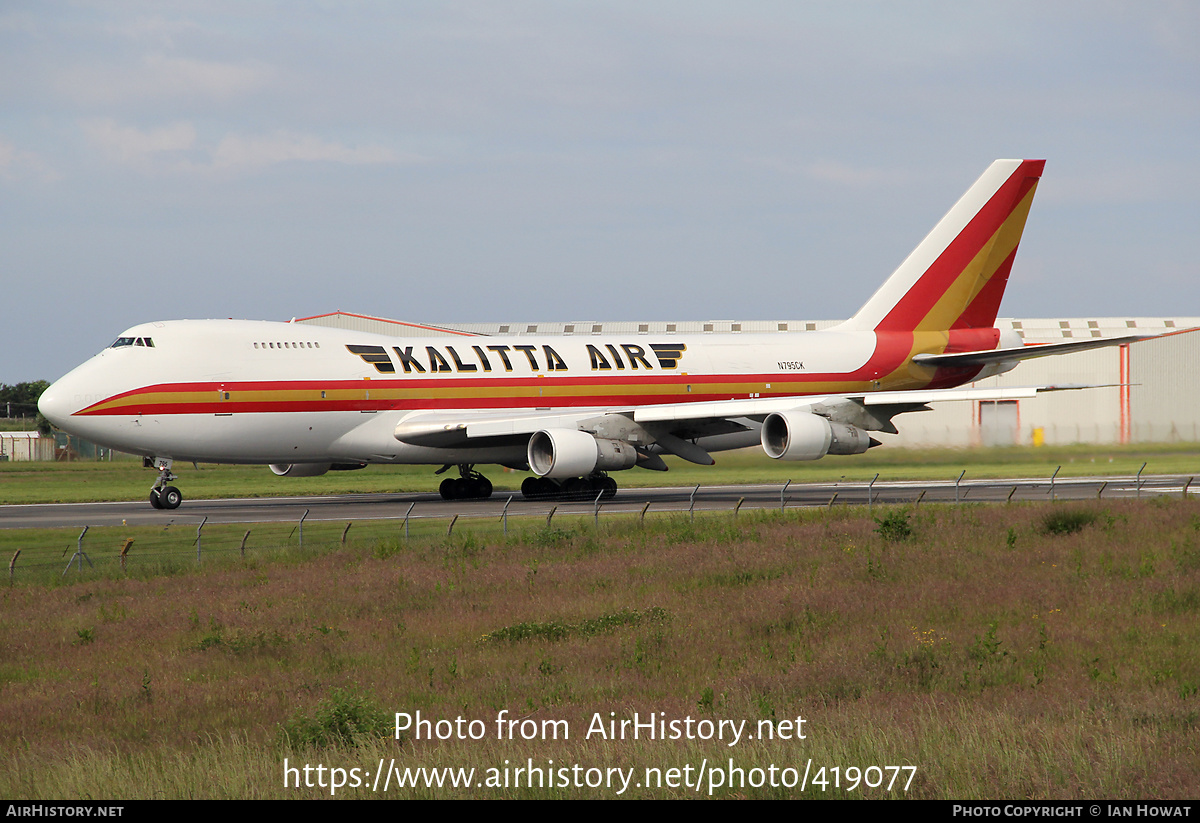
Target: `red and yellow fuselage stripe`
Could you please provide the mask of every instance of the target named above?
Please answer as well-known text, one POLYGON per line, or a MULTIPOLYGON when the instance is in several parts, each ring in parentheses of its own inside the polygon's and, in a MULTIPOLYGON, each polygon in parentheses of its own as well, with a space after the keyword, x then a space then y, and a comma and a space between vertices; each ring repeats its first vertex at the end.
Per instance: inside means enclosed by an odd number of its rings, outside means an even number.
POLYGON ((158 383, 119 393, 75 412, 81 416, 160 415, 335 411, 401 411, 435 409, 530 409, 629 406, 724 400, 739 398, 863 393, 882 390, 919 389, 937 382, 963 383, 977 372, 913 367, 910 356, 918 351, 945 351, 954 337, 953 332, 878 334, 874 352, 865 365, 849 373, 815 373, 699 374, 683 373, 632 375, 595 374, 582 376, 538 375, 512 376, 384 376, 368 379, 320 379, 252 381, 209 381, 158 383))

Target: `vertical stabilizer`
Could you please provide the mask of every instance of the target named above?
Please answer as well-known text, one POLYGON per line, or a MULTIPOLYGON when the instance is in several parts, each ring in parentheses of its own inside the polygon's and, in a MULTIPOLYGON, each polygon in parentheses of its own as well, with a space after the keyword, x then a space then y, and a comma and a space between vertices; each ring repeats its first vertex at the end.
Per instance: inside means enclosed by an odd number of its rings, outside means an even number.
POLYGON ((998 160, 993 163, 861 309, 841 327, 856 330, 895 331, 946 331, 954 329, 992 328, 1045 160, 998 160))

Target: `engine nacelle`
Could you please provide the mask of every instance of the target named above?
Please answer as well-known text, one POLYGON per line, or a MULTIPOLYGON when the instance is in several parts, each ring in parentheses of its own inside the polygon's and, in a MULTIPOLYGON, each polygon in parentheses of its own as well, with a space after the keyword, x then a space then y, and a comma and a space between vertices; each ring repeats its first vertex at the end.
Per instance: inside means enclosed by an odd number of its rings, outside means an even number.
POLYGON ((632 445, 623 441, 598 438, 584 431, 563 429, 550 429, 536 432, 530 439, 527 449, 528 462, 531 470, 539 476, 557 479, 586 476, 597 470, 612 471, 628 469, 634 466, 637 460, 637 453, 632 445))
POLYGON ((761 431, 761 444, 766 454, 774 459, 795 460, 816 460, 828 454, 858 454, 866 452, 873 442, 868 432, 853 426, 831 422, 823 417, 804 411, 787 411, 769 414, 764 421, 761 431))
POLYGON ((325 474, 333 467, 331 463, 309 463, 307 464, 270 464, 269 468, 276 476, 293 477, 313 477, 325 474))

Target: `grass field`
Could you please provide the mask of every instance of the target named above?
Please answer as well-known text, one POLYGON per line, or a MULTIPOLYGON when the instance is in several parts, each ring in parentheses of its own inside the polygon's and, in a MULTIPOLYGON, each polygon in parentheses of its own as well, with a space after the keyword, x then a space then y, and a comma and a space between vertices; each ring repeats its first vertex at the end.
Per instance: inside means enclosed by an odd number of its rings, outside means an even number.
MULTIPOLYGON (((774 461, 755 450, 718 454, 716 466, 701 467, 668 457, 669 473, 636 469, 615 474, 622 487, 716 485, 739 483, 764 483, 869 480, 878 472, 883 480, 914 479, 954 479, 965 469, 969 479, 1001 477, 1048 477, 1061 465, 1060 477, 1103 474, 1134 475, 1145 462, 1147 473, 1200 475, 1200 443, 957 450, 875 449, 865 455, 833 456, 807 463, 774 461)), ((176 464, 177 484, 187 499, 383 492, 435 492, 442 478, 427 466, 370 466, 359 471, 333 472, 315 478, 279 478, 263 466, 229 466, 176 464)), ((29 463, 0 463, 0 504, 146 499, 156 473, 131 460, 63 464, 29 463)), ((499 492, 518 490, 527 473, 505 471, 497 467, 482 467, 499 492)))
POLYGON ((497 529, 415 534, 409 542, 354 527, 343 546, 338 531, 306 533, 305 551, 226 552, 201 564, 172 560, 78 578, 53 576, 0 588, 0 795, 5 798, 328 797, 332 766, 370 785, 378 768, 476 768, 471 786, 377 790, 344 785, 337 797, 720 797, 1182 798, 1200 795, 1200 654, 1200 503, 1159 499, 1078 504, 938 507, 807 511, 637 520, 526 522, 504 537, 497 529), (633 719, 635 714, 697 730, 731 721, 756 739, 602 739, 594 723, 633 719), (394 738, 394 715, 419 713, 450 739, 394 738), (539 788, 513 784, 530 765, 550 778, 572 784, 539 788), (500 739, 496 719, 511 718, 534 739, 500 739), (478 721, 479 739, 456 739, 452 720, 478 721), (611 776, 616 787, 573 784, 611 776), (300 772, 285 786, 284 761, 300 772))

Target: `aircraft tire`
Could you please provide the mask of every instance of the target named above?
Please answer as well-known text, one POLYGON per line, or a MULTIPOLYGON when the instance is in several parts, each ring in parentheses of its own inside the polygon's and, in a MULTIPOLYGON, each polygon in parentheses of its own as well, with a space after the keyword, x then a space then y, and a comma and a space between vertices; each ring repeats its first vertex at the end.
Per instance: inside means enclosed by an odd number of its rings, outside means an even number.
POLYGON ((152 506, 156 509, 163 509, 159 494, 159 489, 155 488, 150 492, 149 499, 152 506))
POLYGON ((490 481, 485 477, 479 475, 468 481, 468 489, 472 498, 477 499, 487 499, 492 495, 493 487, 490 481))
POLYGON ((610 500, 614 498, 618 489, 618 485, 616 481, 610 477, 606 477, 602 479, 600 484, 603 491, 601 500, 610 500))
POLYGON ((446 478, 441 483, 439 487, 439 492, 442 498, 447 501, 459 499, 463 497, 460 480, 457 478, 446 478))
POLYGON ((159 497, 159 501, 161 508, 168 510, 178 509, 182 501, 182 494, 175 486, 166 486, 160 490, 159 497))
POLYGON ((591 484, 586 478, 577 477, 568 479, 563 483, 561 493, 562 499, 567 500, 584 500, 593 496, 591 492, 592 489, 591 484))
POLYGON ((554 488, 551 483, 544 478, 538 477, 528 477, 522 483, 521 490, 524 497, 530 500, 537 500, 546 499, 552 496, 554 492, 554 488))
POLYGON ((542 500, 554 498, 559 494, 559 485, 551 479, 540 477, 529 477, 523 481, 521 490, 524 497, 531 500, 542 500))

